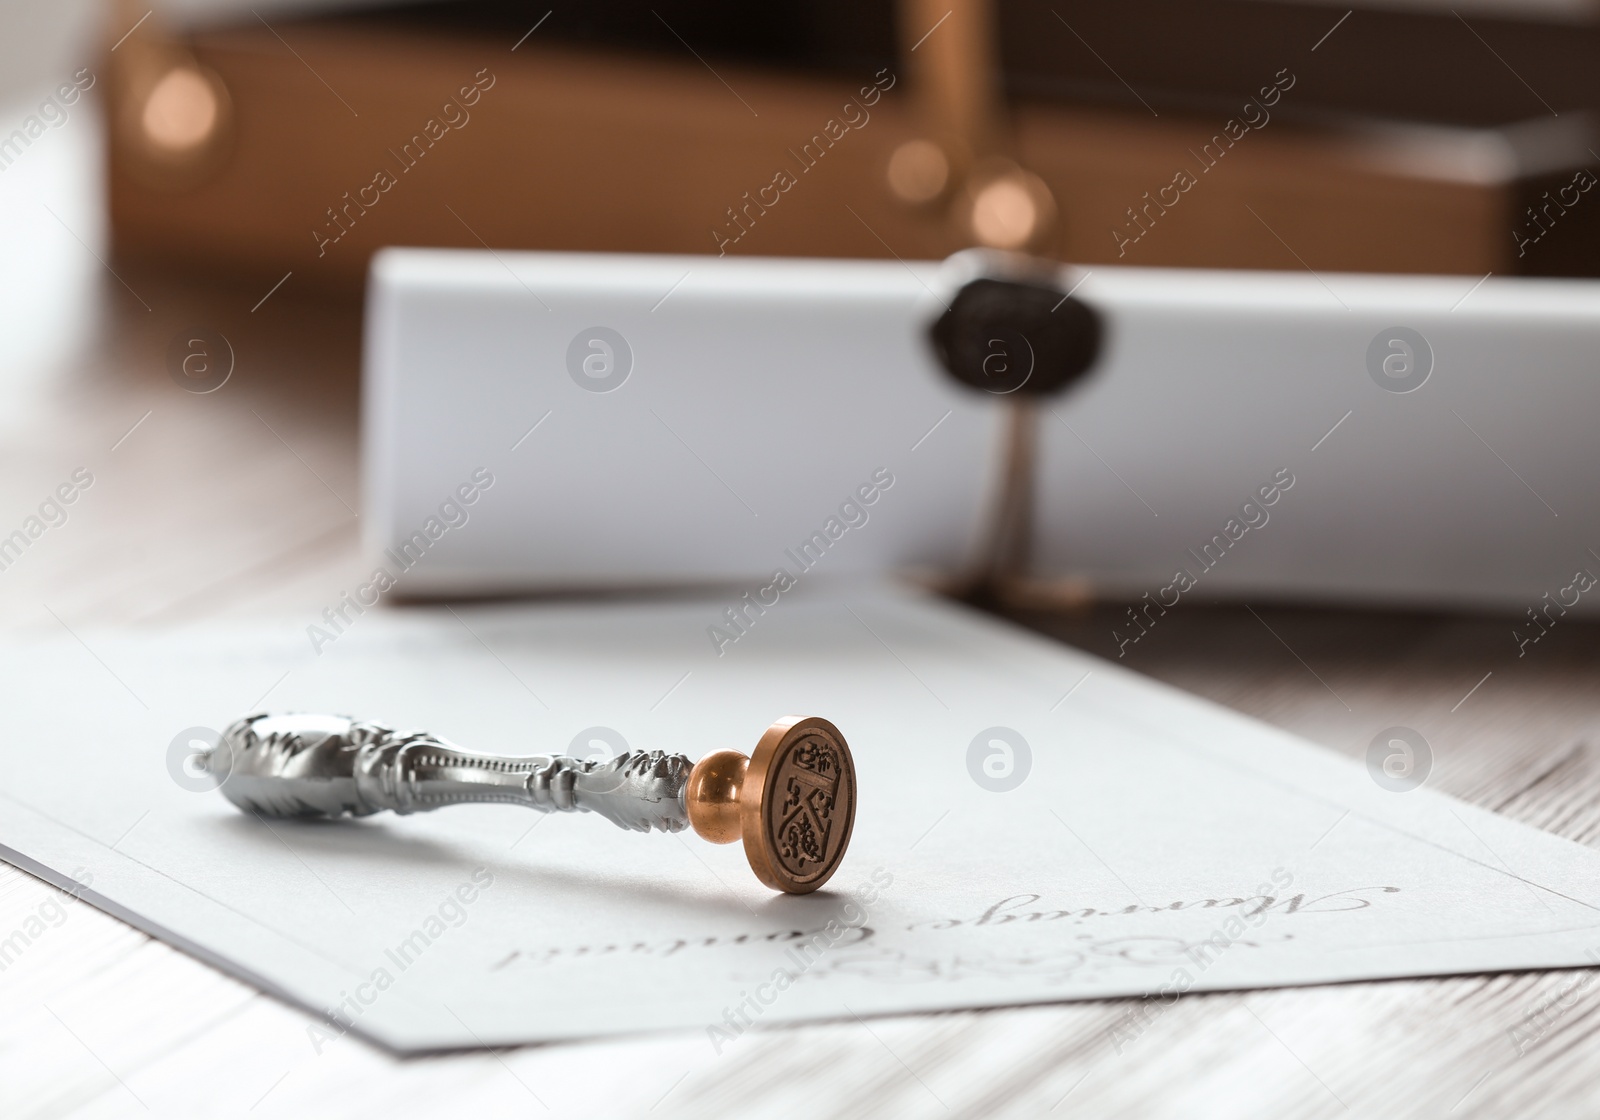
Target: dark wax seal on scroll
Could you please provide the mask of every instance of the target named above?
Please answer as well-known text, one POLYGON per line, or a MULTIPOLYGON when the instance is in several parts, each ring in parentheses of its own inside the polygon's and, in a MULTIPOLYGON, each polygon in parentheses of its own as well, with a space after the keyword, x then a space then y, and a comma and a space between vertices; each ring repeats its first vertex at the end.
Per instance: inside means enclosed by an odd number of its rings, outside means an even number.
POLYGON ((1084 376, 1099 355, 1103 332, 1100 317, 1092 308, 1051 285, 983 278, 966 283, 929 331, 939 361, 956 380, 969 387, 997 395, 1041 397, 1055 393, 1084 376))

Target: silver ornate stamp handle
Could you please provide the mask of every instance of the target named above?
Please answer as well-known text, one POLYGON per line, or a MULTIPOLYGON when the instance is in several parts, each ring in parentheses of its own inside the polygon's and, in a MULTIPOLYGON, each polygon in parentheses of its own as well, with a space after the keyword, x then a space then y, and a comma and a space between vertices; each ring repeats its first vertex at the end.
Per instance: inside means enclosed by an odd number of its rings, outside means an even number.
POLYGON ((264 817, 362 817, 386 810, 407 814, 467 803, 510 803, 545 812, 594 812, 626 830, 676 832, 689 828, 716 844, 742 839, 753 870, 767 885, 793 894, 820 888, 840 862, 853 828, 856 777, 848 746, 834 725, 815 717, 786 717, 771 725, 750 758, 735 751, 715 751, 695 763, 682 754, 628 751, 610 760, 583 760, 559 755, 507 757, 473 753, 421 730, 399 730, 345 716, 258 713, 233 722, 204 757, 204 765, 234 806, 264 817))
POLYGON ((388 810, 404 815, 458 804, 490 802, 514 803, 543 812, 595 812, 628 831, 680 832, 690 824, 683 793, 694 763, 683 755, 629 751, 609 760, 584 760, 561 756, 500 757, 471 753, 424 731, 400 730, 347 717, 296 713, 250 715, 231 724, 204 762, 227 798, 241 809, 269 817, 361 817, 388 810))

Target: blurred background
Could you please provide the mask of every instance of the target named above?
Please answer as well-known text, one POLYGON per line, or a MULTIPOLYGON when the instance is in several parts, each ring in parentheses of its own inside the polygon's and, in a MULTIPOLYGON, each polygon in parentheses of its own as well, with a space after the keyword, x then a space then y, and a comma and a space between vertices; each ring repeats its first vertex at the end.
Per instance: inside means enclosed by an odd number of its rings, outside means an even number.
POLYGON ((1591 111, 1600 93, 1593 5, 1577 0, 1376 3, 1362 7, 1276 0, 1139 0, 1133 3, 1021 0, 952 5, 945 0, 820 0, 753 13, 745 4, 602 0, 569 12, 504 0, 387 4, 259 4, 190 0, 153 10, 140 0, 100 10, 102 33, 85 65, 145 17, 103 64, 111 144, 109 199, 115 250, 275 276, 300 266, 311 283, 359 282, 367 254, 382 243, 780 255, 940 257, 975 241, 1022 244, 1071 261, 1265 268, 1298 266, 1284 241, 1315 270, 1575 274, 1594 269, 1600 219, 1581 209, 1560 221, 1585 228, 1519 247, 1519 218, 1594 162, 1591 111), (781 217, 743 209, 785 167, 796 176, 826 155, 824 186, 784 200, 781 217), (1142 213, 1182 169, 1197 177, 1225 158, 1214 190, 1142 213), (383 170, 406 181, 404 193, 360 192, 383 170), (1283 241, 1242 214, 1238 198, 1250 200, 1283 241), (482 104, 460 103, 476 77, 482 104), (1038 179, 1006 176, 1008 159, 1038 179), (842 199, 864 220, 839 219, 842 199))
MULTIPOLYGON (((507 0, 375 4, 369 0, 81 0, 8 6, 3 62, 4 177, 71 180, 92 247, 108 214, 110 251, 206 271, 332 288, 359 285, 369 253, 384 244, 787 255, 936 258, 972 243, 1021 245, 1077 262, 1401 272, 1593 275, 1600 219, 1582 207, 1543 211, 1577 172, 1596 163, 1592 111, 1600 94, 1595 5, 1582 0, 1383 0, 1355 8, 1306 0, 1043 0, 810 2, 759 12, 730 3, 602 0, 569 12, 507 0), (778 173, 797 175, 825 159, 805 191, 772 206, 778 173), (85 102, 40 113, 77 74, 85 102), (1180 173, 1209 176, 1205 193, 1166 192, 1180 173), (1240 198, 1257 208, 1272 230, 1241 215, 1240 198), (1559 239, 1538 237, 1553 219, 1565 226, 1559 239), (844 200, 862 220, 839 219, 844 200)), ((52 255, 9 252, 13 273, 52 255)), ((11 224, 35 225, 25 206, 7 206, 11 224)))
POLYGON ((855 0, 760 8, 721 2, 598 0, 569 11, 507 0, 405 3, 340 0, 5 0, 0 40, 0 497, 24 510, 80 464, 104 461, 104 499, 74 545, 8 573, 0 613, 33 617, 44 592, 105 619, 152 618, 308 590, 356 557, 356 423, 361 289, 370 254, 387 245, 924 259, 982 243, 1086 263, 1497 275, 1600 275, 1600 205, 1582 202, 1595 180, 1600 24, 1590 0, 1372 0, 1355 8, 1313 0, 855 0), (224 336, 228 391, 204 395, 175 338, 224 336))

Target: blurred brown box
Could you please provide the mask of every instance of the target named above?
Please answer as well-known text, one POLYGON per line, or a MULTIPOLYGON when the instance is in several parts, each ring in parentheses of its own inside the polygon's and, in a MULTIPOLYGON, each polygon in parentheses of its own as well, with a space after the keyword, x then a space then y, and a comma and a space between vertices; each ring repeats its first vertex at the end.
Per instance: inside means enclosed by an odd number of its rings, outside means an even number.
MULTIPOLYGON (((851 78, 711 65, 684 49, 682 59, 547 44, 537 33, 516 46, 479 33, 445 34, 365 18, 249 25, 194 34, 183 46, 225 85, 229 107, 224 155, 199 181, 174 185, 147 174, 125 128, 113 130, 110 197, 117 251, 215 265, 274 279, 292 271, 302 284, 357 285, 373 250, 391 244, 533 249, 863 257, 938 258, 969 243, 940 212, 914 209, 891 197, 884 170, 895 147, 920 135, 906 91, 910 78, 892 68, 875 77, 889 92, 868 107, 873 72, 851 78), (793 189, 760 194, 781 170, 793 177, 793 189)), ((1161 114, 1026 101, 1012 105, 1017 155, 1049 184, 1062 210, 1052 250, 1063 259, 1091 263, 1472 274, 1517 272, 1514 236, 1526 175, 1482 166, 1482 130, 1310 126, 1278 118, 1238 135, 1238 113, 1161 114), (1164 193, 1182 168, 1195 179, 1192 189, 1164 193)), ((116 119, 137 120, 124 102, 138 91, 111 83, 116 119)))

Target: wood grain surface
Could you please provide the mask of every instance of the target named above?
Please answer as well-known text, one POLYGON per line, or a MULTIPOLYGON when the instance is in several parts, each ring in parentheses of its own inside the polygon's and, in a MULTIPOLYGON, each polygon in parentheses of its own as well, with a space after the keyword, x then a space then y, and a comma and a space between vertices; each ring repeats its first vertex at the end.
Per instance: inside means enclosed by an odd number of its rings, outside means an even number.
MULTIPOLYGON (((698 1032, 399 1061, 350 1037, 314 1051, 306 1016, 85 905, 67 906, 64 920, 0 969, 0 1117, 77 1116, 751 1116, 1414 1117, 1591 1116, 1600 1111, 1600 1007, 1592 969, 1183 996, 1119 1051, 1111 1033, 1137 1000, 883 1018, 757 1031, 716 1058, 698 1032), (1537 1030, 1525 1021, 1544 1004, 1537 1030)), ((0 420, 0 524, 19 520, 77 467, 95 476, 69 516, 0 576, 0 620, 8 636, 263 612, 312 611, 359 575, 356 446, 358 305, 302 297, 289 285, 252 311, 262 291, 205 286, 120 266, 125 285, 107 276, 102 317, 64 369, 5 385, 0 420), (225 389, 202 397, 181 390, 165 372, 170 338, 198 322, 228 334, 239 357, 225 389)), ((1600 626, 1564 621, 1520 658, 1507 619, 1305 610, 1255 603, 1171 612, 1127 660, 1134 668, 1353 756, 1389 724, 1415 726, 1433 746, 1432 787, 1587 845, 1599 839, 1600 626)), ((1018 620, 1092 652, 1115 657, 1109 607, 1018 620)), ((0 934, 17 928, 60 894, 18 870, 0 867, 0 934)))

